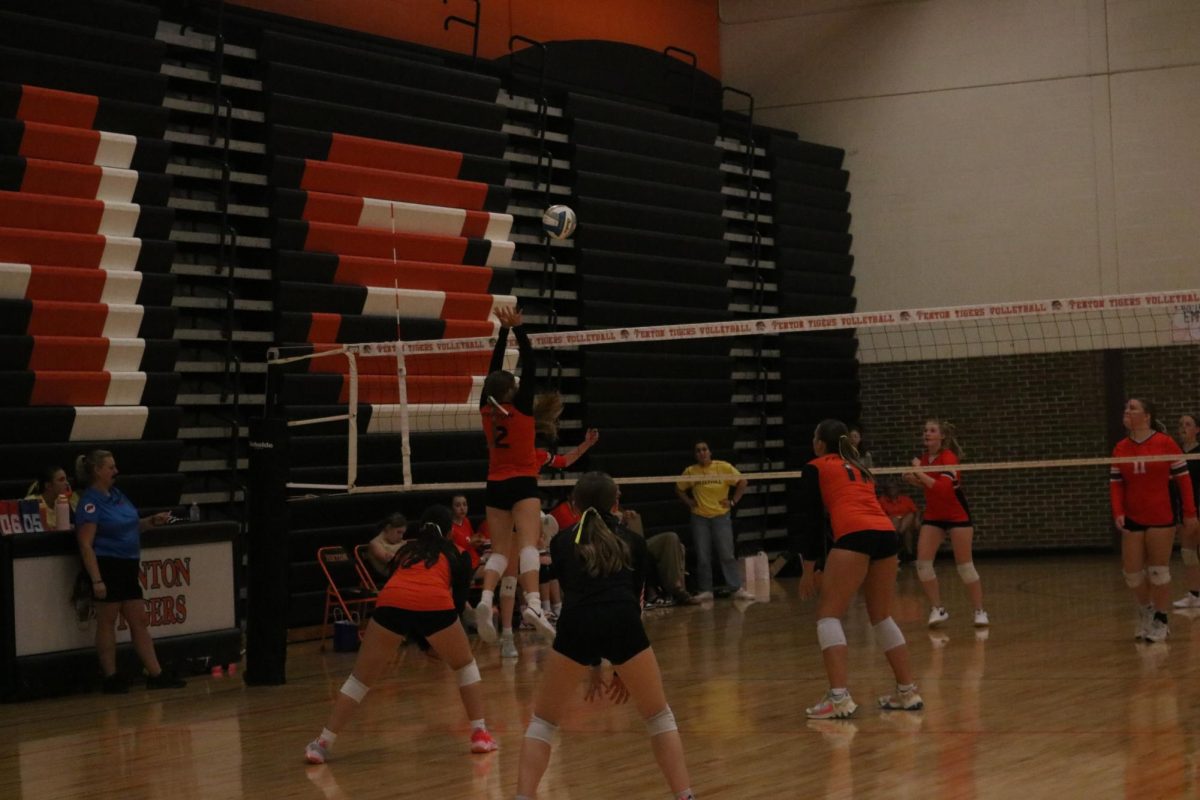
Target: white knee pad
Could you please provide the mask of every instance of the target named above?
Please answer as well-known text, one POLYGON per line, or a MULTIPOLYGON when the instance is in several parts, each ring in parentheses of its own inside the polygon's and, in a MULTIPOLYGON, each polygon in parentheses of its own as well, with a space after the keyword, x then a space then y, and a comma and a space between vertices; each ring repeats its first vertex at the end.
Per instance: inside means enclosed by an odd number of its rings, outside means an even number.
POLYGON ((1126 583, 1129 588, 1136 588, 1142 585, 1145 580, 1146 575, 1144 570, 1141 571, 1131 573, 1127 572, 1122 573, 1126 583))
POLYGON ((558 727, 534 715, 533 715, 527 728, 525 734, 525 738, 532 739, 543 742, 549 745, 553 745, 553 739, 558 727))
POLYGON ((363 699, 369 691, 369 687, 364 684, 351 674, 341 687, 340 692, 348 697, 357 703, 361 703, 363 699))
POLYGON ((979 581, 980 577, 972 562, 957 564, 957 570, 963 583, 970 584, 979 581))
POLYGON ((504 554, 494 551, 489 556, 486 563, 486 569, 495 572, 500 575, 503 575, 507 568, 508 564, 508 559, 504 554))
POLYGON ((906 641, 901 631, 891 616, 877 623, 873 626, 878 644, 885 653, 897 647, 904 645, 906 641))
POLYGON ((540 556, 537 547, 527 545, 521 548, 519 555, 519 572, 522 574, 532 571, 537 571, 540 566, 540 556))
POLYGON ((459 687, 464 687, 476 683, 481 682, 481 675, 476 661, 472 660, 469 664, 457 670, 456 673, 459 687))
POLYGON ((518 579, 514 576, 506 576, 501 579, 499 593, 501 597, 515 597, 518 585, 518 579))
POLYGON ((1195 548, 1183 547, 1181 550, 1181 557, 1184 564, 1189 567, 1200 566, 1200 555, 1195 548))
POLYGON ((648 733, 652 737, 677 730, 677 724, 671 708, 667 705, 664 709, 645 720, 646 728, 648 733))
POLYGON ((924 582, 934 580, 936 576, 932 560, 916 560, 915 562, 918 579, 924 582))
POLYGON ((1150 583, 1155 586, 1159 586, 1169 584, 1171 580, 1169 567, 1165 566, 1149 566, 1146 570, 1150 583))
POLYGON ((847 644, 843 628, 839 619, 830 617, 818 619, 817 625, 818 641, 822 650, 835 646, 847 644))

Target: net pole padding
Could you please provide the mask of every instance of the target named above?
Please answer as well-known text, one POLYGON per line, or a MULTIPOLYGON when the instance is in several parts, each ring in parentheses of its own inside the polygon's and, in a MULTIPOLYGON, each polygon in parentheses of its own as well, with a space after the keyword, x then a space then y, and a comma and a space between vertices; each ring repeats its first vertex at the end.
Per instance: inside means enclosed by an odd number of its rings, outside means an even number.
POLYGON ((396 356, 398 385, 399 421, 401 441, 402 480, 405 486, 413 485, 412 474, 410 432, 410 424, 408 410, 407 375, 404 350, 397 348, 396 356))
MULTIPOLYGON (((952 466, 953 471, 1004 471, 1095 466, 1110 466, 1114 464, 1187 460, 1200 460, 1200 454, 1110 458, 1084 458, 957 464, 952 466)), ((486 488, 486 482, 440 482, 402 485, 355 486, 349 494, 370 494, 424 491, 443 492, 455 490, 481 490, 486 488)), ((725 483, 731 478, 727 475, 699 476, 650 476, 612 477, 617 485, 671 484, 680 483, 725 483)), ((871 468, 873 475, 899 475, 912 472, 938 474, 951 469, 942 464, 926 467, 901 466, 871 468)), ((804 474, 800 469, 764 472, 743 472, 737 478, 751 481, 799 479, 804 474)), ((577 478, 539 479, 538 487, 572 487, 577 482, 577 478)), ((300 484, 288 484, 299 489, 300 484)))
POLYGON ((349 418, 349 414, 340 414, 338 415, 314 418, 309 418, 298 420, 290 420, 286 423, 288 427, 299 427, 316 424, 331 422, 345 421, 349 418))
POLYGON ((356 357, 353 352, 346 352, 349 368, 348 420, 348 455, 347 478, 347 491, 353 491, 355 487, 357 478, 357 444, 358 432, 357 428, 358 390, 358 375, 356 357))
MULTIPOLYGON (((928 322, 971 322, 1037 318, 1069 318, 1102 311, 1125 312, 1138 308, 1175 312, 1200 303, 1200 289, 1135 294, 1061 298, 959 306, 948 306, 839 314, 766 318, 753 320, 599 329, 531 334, 529 338, 534 347, 563 348, 638 342, 657 342, 707 338, 828 332, 840 330, 884 328, 919 329, 928 322)), ((347 351, 370 355, 389 355, 400 349, 407 354, 452 353, 490 351, 496 342, 484 336, 447 339, 364 343, 343 345, 347 351)))

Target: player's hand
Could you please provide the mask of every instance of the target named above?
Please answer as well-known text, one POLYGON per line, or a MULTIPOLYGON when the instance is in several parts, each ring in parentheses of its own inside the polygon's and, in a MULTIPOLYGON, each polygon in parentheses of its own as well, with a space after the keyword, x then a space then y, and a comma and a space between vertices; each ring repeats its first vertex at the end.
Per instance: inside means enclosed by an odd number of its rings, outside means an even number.
POLYGON ((630 694, 628 689, 623 682, 618 673, 614 671, 611 680, 607 686, 607 695, 609 700, 613 703, 619 705, 626 703, 630 698, 630 694))
POLYGON ((589 428, 586 433, 584 443, 588 447, 592 446, 599 440, 599 431, 595 428, 589 428))
POLYGON ((495 311, 496 317, 503 327, 512 328, 519 327, 523 322, 523 318, 521 310, 515 306, 510 307, 501 307, 495 311))
POLYGON ((596 666, 591 669, 589 676, 589 685, 585 693, 584 698, 586 702, 592 702, 601 697, 606 687, 603 681, 601 666, 596 666))
POLYGON ((170 511, 164 511, 151 516, 150 521, 151 526, 156 527, 169 524, 172 520, 172 516, 170 511))
POLYGON ((1126 522, 1126 515, 1119 515, 1114 518, 1115 526, 1120 533, 1129 533, 1125 526, 1126 522))
POLYGON ((96 600, 104 600, 107 596, 107 588, 103 581, 93 583, 92 587, 93 597, 96 600))
POLYGON ((636 510, 630 509, 623 509, 620 516, 622 524, 627 526, 639 520, 640 520, 640 515, 636 510))
POLYGON ((918 468, 922 467, 922 460, 918 457, 914 457, 911 461, 911 466, 918 468))

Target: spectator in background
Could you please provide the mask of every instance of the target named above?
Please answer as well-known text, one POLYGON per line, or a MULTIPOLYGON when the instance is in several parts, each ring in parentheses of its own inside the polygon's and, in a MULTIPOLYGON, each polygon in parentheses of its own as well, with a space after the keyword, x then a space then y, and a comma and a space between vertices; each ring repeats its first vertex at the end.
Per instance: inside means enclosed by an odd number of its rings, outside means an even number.
POLYGON ((849 427, 849 438, 851 443, 855 448, 859 454, 859 460, 869 469, 874 468, 873 458, 868 445, 864 444, 862 429, 860 425, 854 425, 849 427))
POLYGON ((377 577, 385 581, 389 578, 392 572, 391 563, 403 544, 408 523, 406 517, 401 513, 397 512, 390 515, 381 522, 379 533, 368 543, 368 560, 377 577))
POLYGON ((573 490, 556 506, 552 509, 550 513, 555 519, 559 526, 559 530, 564 530, 576 524, 580 518, 580 512, 575 504, 574 491, 573 490))
MULTIPOLYGON (((698 605, 701 601, 686 591, 686 560, 684 547, 677 533, 666 530, 646 539, 646 546, 650 561, 645 583, 646 605, 664 606, 678 604, 698 605)), ((632 509, 621 509, 619 514, 622 525, 645 539, 644 527, 640 514, 632 509)))
MULTIPOLYGON (((1182 498, 1178 496, 1177 484, 1171 484, 1175 490, 1173 500, 1176 507, 1176 526, 1180 537, 1181 555, 1184 565, 1185 582, 1189 591, 1172 605, 1176 608, 1200 608, 1200 556, 1197 551, 1200 546, 1200 530, 1183 524, 1182 498)), ((1198 423, 1200 419, 1196 415, 1184 414, 1178 419, 1178 441, 1184 454, 1190 456, 1200 455, 1200 441, 1198 441, 1198 423)), ((1191 482, 1193 497, 1196 505, 1200 506, 1200 460, 1187 460, 1186 464, 1191 482)))
POLYGON ((698 597, 701 602, 713 599, 711 556, 714 549, 717 553, 726 586, 734 590, 736 599, 751 600, 755 597, 742 586, 735 554, 731 513, 745 492, 747 482, 733 465, 725 461, 715 460, 706 441, 696 441, 694 449, 695 463, 684 470, 683 477, 729 476, 726 480, 701 482, 681 480, 676 483, 676 494, 691 512, 692 543, 696 553, 698 597))
POLYGON ((116 671, 116 625, 118 613, 126 620, 134 647, 148 674, 147 689, 182 688, 186 683, 160 666, 149 630, 149 621, 139 580, 140 564, 140 535, 142 531, 169 523, 170 515, 167 511, 143 519, 127 497, 114 485, 118 472, 112 452, 96 449, 76 460, 76 476, 79 484, 88 487, 81 495, 76 520, 79 549, 84 568, 91 579, 97 619, 96 646, 103 674, 102 691, 112 694, 128 693, 127 681, 116 671))
POLYGON ((460 550, 468 554, 470 558, 473 573, 479 566, 481 559, 478 547, 484 540, 476 534, 468 516, 469 506, 466 496, 458 493, 451 498, 452 524, 450 538, 460 550))
POLYGON ((37 481, 30 485, 25 500, 39 500, 39 506, 47 530, 57 530, 57 517, 55 507, 58 498, 64 494, 68 496, 72 522, 74 521, 74 514, 77 507, 79 496, 73 492, 65 471, 61 466, 53 465, 43 469, 37 481))
POLYGON ((915 503, 910 496, 900 493, 900 483, 895 478, 885 478, 881 483, 882 492, 878 499, 882 509, 892 521, 901 540, 903 549, 901 561, 910 561, 915 557, 914 538, 918 530, 919 520, 919 512, 915 503))

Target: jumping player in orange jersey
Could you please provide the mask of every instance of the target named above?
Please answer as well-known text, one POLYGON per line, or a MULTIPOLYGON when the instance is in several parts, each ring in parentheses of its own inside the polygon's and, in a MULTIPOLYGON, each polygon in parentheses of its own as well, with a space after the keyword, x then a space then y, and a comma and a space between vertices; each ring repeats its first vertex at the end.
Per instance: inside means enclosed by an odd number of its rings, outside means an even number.
POLYGON ((543 665, 542 676, 522 745, 518 776, 517 800, 532 800, 549 763, 554 735, 582 678, 592 667, 592 683, 587 700, 606 692, 614 702, 623 703, 631 697, 649 732, 653 754, 676 800, 694 800, 679 731, 664 692, 659 665, 641 622, 641 602, 648 556, 644 539, 623 526, 616 514, 619 492, 610 475, 589 471, 577 483, 573 494, 583 514, 576 526, 558 534, 551 542, 552 571, 561 582, 564 602, 558 635, 543 665), (600 665, 603 658, 614 663, 613 677, 609 685, 601 682, 600 665))
POLYGON ((939 419, 930 419, 925 422, 923 437, 926 453, 912 460, 913 467, 946 467, 941 472, 911 472, 904 475, 904 481, 923 489, 925 500, 924 518, 919 532, 915 565, 918 577, 932 606, 928 621, 930 628, 949 620, 949 615, 941 601, 940 590, 933 564, 937 551, 948 533, 950 537, 957 568, 974 608, 974 626, 981 627, 989 626, 989 617, 983 606, 983 594, 980 578, 974 566, 972 553, 973 527, 965 497, 962 492, 958 471, 952 468, 959 463, 962 452, 952 424, 939 419))
POLYGON ((833 719, 850 717, 857 708, 848 691, 848 649, 841 621, 855 595, 863 588, 869 617, 878 642, 894 672, 898 691, 878 699, 880 709, 917 711, 924 707, 913 677, 905 638, 890 615, 898 566, 899 539, 889 517, 882 511, 875 493, 874 479, 850 440, 845 423, 827 418, 816 427, 812 444, 816 457, 802 468, 801 487, 803 527, 801 549, 804 563, 799 595, 810 598, 816 590, 815 564, 823 548, 826 512, 834 539, 826 557, 817 612, 817 634, 830 686, 822 700, 805 710, 809 719, 833 719))
POLYGON ((471 723, 471 752, 484 754, 499 748, 486 728, 480 673, 459 618, 470 581, 469 560, 449 539, 452 512, 439 504, 425 510, 417 527, 417 538, 406 543, 393 558, 394 572, 378 596, 377 605, 367 627, 352 673, 341 688, 325 728, 305 749, 306 761, 317 765, 325 762, 341 730, 348 723, 372 685, 384 674, 403 637, 425 637, 434 652, 456 673, 461 699, 471 723))
POLYGON ((492 615, 495 591, 513 556, 518 559, 518 579, 527 605, 521 615, 547 640, 553 640, 554 628, 543 612, 539 590, 540 559, 537 545, 541 530, 541 503, 538 493, 537 475, 542 466, 535 443, 536 423, 534 413, 536 366, 533 348, 522 327, 523 318, 519 308, 502 308, 495 311, 501 327, 481 396, 480 408, 489 454, 489 466, 485 500, 487 520, 493 539, 493 550, 486 563, 481 599, 475 610, 477 630, 483 642, 494 643, 499 639, 492 615), (517 339, 521 362, 521 380, 502 368, 510 328, 517 339))
MULTIPOLYGON (((1178 486, 1182 510, 1183 527, 1196 537, 1197 510, 1186 462, 1181 458, 1173 461, 1128 462, 1113 464, 1110 470, 1110 499, 1115 525, 1121 535, 1122 567, 1126 582, 1140 606, 1134 638, 1161 643, 1169 636, 1170 580, 1169 561, 1173 545, 1175 529, 1170 487, 1171 479, 1178 486)), ((1179 446, 1158 427, 1152 404, 1141 398, 1129 398, 1124 407, 1123 424, 1128 433, 1113 449, 1113 458, 1183 455, 1179 446)))

